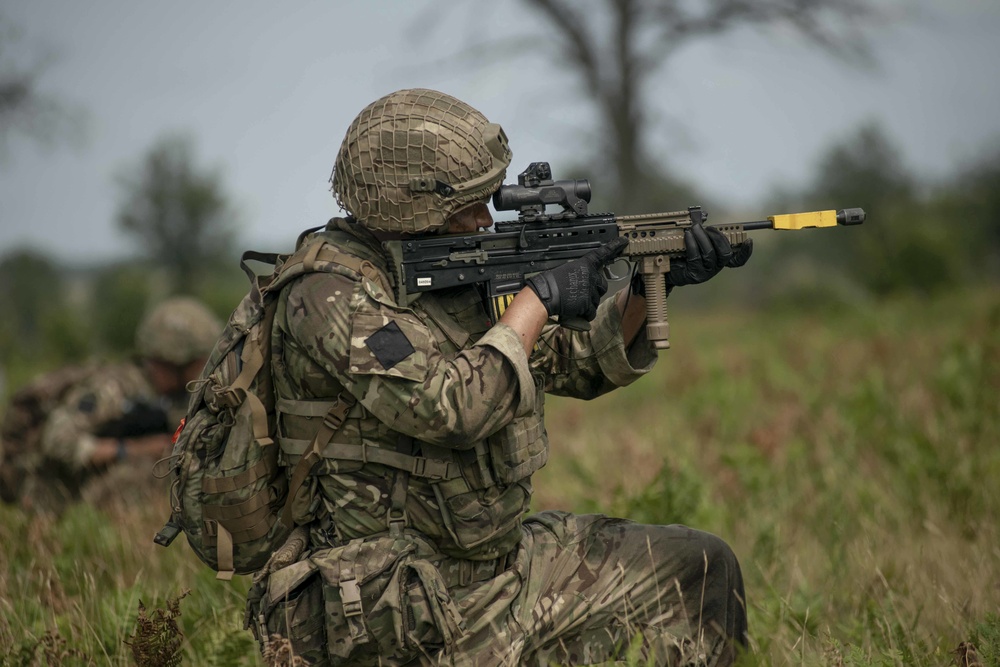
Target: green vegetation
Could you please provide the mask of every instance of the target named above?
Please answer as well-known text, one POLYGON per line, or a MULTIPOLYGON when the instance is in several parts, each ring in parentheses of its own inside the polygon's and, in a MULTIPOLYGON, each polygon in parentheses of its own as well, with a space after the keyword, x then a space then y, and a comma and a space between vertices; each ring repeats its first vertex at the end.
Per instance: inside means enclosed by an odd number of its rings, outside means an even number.
POLYGON ((973 642, 985 664, 998 664, 1000 554, 997 523, 1000 501, 993 482, 1000 473, 1000 298, 994 293, 954 293, 936 300, 905 298, 822 317, 818 312, 688 317, 674 310, 673 344, 652 376, 591 406, 560 400, 546 415, 553 451, 549 466, 537 476, 538 506, 613 513, 655 523, 683 522, 726 537, 744 564, 754 648, 751 665, 944 665, 961 641, 973 642))
MULTIPOLYGON (((605 512, 650 522, 683 522, 723 536, 739 554, 746 579, 753 646, 747 665, 947 665, 961 642, 970 642, 986 665, 1000 662, 1000 528, 1000 498, 993 485, 1000 471, 1000 295, 984 290, 931 299, 911 297, 835 311, 733 311, 715 315, 673 309, 672 345, 652 374, 634 385, 591 403, 554 399, 546 414, 552 445, 551 463, 536 476, 536 507, 605 512)), ((0 664, 132 664, 138 627, 170 620, 184 634, 178 653, 185 664, 262 664, 250 633, 242 630, 246 577, 222 583, 181 544, 164 551, 149 539, 167 514, 163 488, 146 501, 110 502, 100 508, 79 505, 59 518, 28 517, 17 509, 0 506, 0 664)))
MULTIPOLYGON (((775 212, 862 205, 870 218, 862 228, 755 234, 755 257, 747 267, 671 297, 672 345, 649 378, 591 403, 553 399, 546 412, 553 456, 535 480, 535 507, 606 513, 652 523, 680 522, 719 534, 733 546, 745 570, 752 637, 747 665, 938 666, 956 662, 974 648, 984 665, 1000 664, 1000 496, 993 485, 1000 473, 1000 243, 1000 152, 993 151, 942 183, 922 183, 908 173, 881 128, 869 125, 830 149, 811 185, 796 193, 776 193, 765 210, 775 212)), ((153 488, 142 499, 107 497, 99 506, 78 506, 60 517, 29 517, 16 508, 0 508, 0 665, 150 664, 251 665, 291 663, 281 644, 268 645, 264 661, 243 622, 247 577, 223 584, 183 546, 159 550, 150 539, 167 515, 165 488, 153 488)), ((173 289, 190 289, 226 317, 247 288, 236 261, 206 259, 221 252, 212 242, 198 247, 199 266, 214 269, 181 286, 176 252, 168 233, 153 266, 129 262, 87 271, 62 267, 35 250, 14 251, 0 259, 4 321, 0 324, 0 362, 10 392, 37 372, 92 354, 120 356, 131 348, 131 332, 144 309, 173 289)), ((225 230, 225 207, 207 207, 205 229, 225 230)), ((139 207, 151 230, 163 217, 139 207)), ((720 215, 713 222, 747 217, 720 215)))

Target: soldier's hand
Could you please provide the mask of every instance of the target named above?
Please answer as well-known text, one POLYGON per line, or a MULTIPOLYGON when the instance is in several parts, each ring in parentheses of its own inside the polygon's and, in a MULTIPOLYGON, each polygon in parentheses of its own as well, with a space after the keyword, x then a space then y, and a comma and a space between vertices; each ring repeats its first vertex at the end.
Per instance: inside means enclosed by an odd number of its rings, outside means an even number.
POLYGON ((750 239, 734 248, 720 231, 711 227, 707 228, 698 223, 685 230, 685 258, 671 260, 671 268, 666 277, 666 283, 668 287, 703 283, 716 275, 725 267, 741 267, 749 260, 753 247, 750 239))
POLYGON ((526 281, 528 286, 537 294, 550 316, 558 316, 561 321, 582 318, 588 322, 594 319, 601 297, 607 292, 608 284, 601 270, 619 256, 628 243, 626 239, 620 237, 576 260, 533 276, 526 281))

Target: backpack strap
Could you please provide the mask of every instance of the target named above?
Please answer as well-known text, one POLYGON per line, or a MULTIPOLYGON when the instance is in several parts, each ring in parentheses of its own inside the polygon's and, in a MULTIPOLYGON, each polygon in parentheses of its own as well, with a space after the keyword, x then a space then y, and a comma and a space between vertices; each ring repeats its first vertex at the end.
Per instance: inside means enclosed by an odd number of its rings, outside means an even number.
POLYGON ((250 385, 269 360, 270 354, 269 345, 270 333, 277 308, 277 302, 273 300, 265 305, 264 314, 259 325, 254 327, 250 336, 245 341, 240 355, 242 366, 236 379, 229 386, 212 389, 215 404, 221 407, 235 409, 245 401, 249 404, 253 434, 262 447, 274 444, 265 406, 262 400, 256 393, 248 391, 250 385))
POLYGON ((370 260, 339 250, 325 238, 316 238, 300 248, 276 269, 276 274, 267 286, 267 292, 279 289, 292 280, 307 273, 330 272, 322 265, 337 265, 378 283, 382 289, 391 294, 393 293, 387 275, 370 260))
POLYGON ((318 430, 314 436, 309 446, 294 468, 291 479, 285 505, 282 512, 282 520, 287 527, 293 527, 292 506, 295 497, 313 468, 321 459, 320 453, 326 446, 341 427, 348 413, 356 402, 355 398, 345 390, 339 394, 325 415, 318 430))
MULTIPOLYGON (((305 237, 300 237, 297 251, 277 268, 275 277, 267 286, 267 292, 279 289, 295 278, 309 273, 330 272, 320 267, 320 263, 340 266, 376 282, 388 293, 392 293, 387 276, 370 261, 341 251, 324 239, 320 238, 302 243, 305 237)), ((340 392, 327 411, 318 430, 293 470, 284 507, 281 514, 283 523, 288 527, 295 526, 292 515, 294 499, 317 463, 322 459, 321 454, 344 423, 348 413, 356 402, 356 398, 345 390, 340 392)), ((271 329, 270 325, 266 328, 268 337, 271 329)))

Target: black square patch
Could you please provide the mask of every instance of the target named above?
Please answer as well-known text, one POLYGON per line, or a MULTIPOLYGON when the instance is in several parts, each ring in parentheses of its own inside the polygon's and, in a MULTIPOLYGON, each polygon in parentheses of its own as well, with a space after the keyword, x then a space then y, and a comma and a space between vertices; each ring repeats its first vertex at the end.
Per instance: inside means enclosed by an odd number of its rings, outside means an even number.
POLYGON ((365 339, 365 343, 383 367, 388 370, 414 353, 414 348, 406 336, 401 330, 397 323, 393 321, 383 327, 365 339))

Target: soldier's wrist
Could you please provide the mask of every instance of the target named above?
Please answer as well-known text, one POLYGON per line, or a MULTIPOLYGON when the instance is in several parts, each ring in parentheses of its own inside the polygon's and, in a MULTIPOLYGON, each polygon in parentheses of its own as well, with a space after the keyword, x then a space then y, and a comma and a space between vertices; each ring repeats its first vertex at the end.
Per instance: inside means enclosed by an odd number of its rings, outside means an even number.
POLYGON ((544 274, 540 273, 531 277, 526 280, 526 287, 530 288, 536 295, 546 310, 549 316, 555 315, 558 309, 558 286, 550 278, 544 274))

